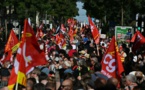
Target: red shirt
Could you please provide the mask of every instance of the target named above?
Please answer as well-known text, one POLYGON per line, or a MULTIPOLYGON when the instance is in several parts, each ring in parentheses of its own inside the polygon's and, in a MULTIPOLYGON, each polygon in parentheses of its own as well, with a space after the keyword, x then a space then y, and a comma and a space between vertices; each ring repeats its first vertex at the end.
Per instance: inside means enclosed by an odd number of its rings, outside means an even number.
POLYGON ((76 50, 72 49, 71 50, 70 49, 68 53, 69 57, 72 57, 73 55, 73 53, 78 52, 76 50))

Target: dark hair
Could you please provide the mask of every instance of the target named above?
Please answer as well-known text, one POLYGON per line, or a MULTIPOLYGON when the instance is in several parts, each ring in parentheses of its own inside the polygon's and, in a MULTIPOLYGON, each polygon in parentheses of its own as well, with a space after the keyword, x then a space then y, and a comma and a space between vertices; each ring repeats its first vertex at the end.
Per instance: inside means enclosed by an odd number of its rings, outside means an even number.
POLYGON ((117 90, 116 86, 112 84, 108 84, 107 82, 106 86, 106 90, 117 90))
POLYGON ((32 90, 33 90, 34 86, 36 83, 36 79, 34 78, 29 78, 27 79, 27 85, 28 83, 29 87, 31 87, 32 90), (31 81, 33 83, 29 83, 28 81, 31 81))
POLYGON ((140 90, 143 90, 145 87, 145 81, 143 81, 140 86, 142 89, 140 90))
POLYGON ((81 83, 82 82, 77 80, 74 84, 74 85, 73 89, 76 90, 80 89, 84 90, 85 86, 81 83))
POLYGON ((44 72, 41 72, 40 76, 39 74, 39 81, 41 82, 43 80, 47 80, 48 78, 47 74, 44 73, 44 72))
POLYGON ((86 60, 87 67, 92 67, 91 61, 90 58, 86 60))
POLYGON ((95 85, 95 90, 107 90, 109 89, 105 89, 106 85, 107 84, 103 81, 107 81, 103 78, 97 78, 94 83, 95 85))
POLYGON ((128 30, 129 31, 131 31, 130 27, 128 30))
MULTIPOLYGON (((18 86, 17 90, 21 90, 25 88, 26 88, 26 87, 20 84, 18 84, 18 86)), ((16 86, 16 85, 15 83, 13 90, 15 90, 16 86)))
POLYGON ((142 88, 138 86, 136 86, 132 89, 135 90, 144 90, 145 88, 142 88))
POLYGON ((106 89, 109 90, 117 90, 116 85, 117 87, 117 83, 113 81, 115 78, 109 78, 107 81, 106 85, 106 89))
POLYGON ((8 69, 6 68, 2 68, 0 71, 0 75, 3 77, 11 76, 10 75, 10 73, 8 69))
POLYGON ((38 83, 34 85, 34 90, 45 90, 45 85, 41 83, 38 83))
POLYGON ((73 53, 74 56, 78 57, 78 53, 76 52, 73 53))
POLYGON ((95 63, 94 68, 95 71, 101 71, 102 67, 103 66, 99 63, 95 63))
POLYGON ((56 88, 55 85, 56 87, 56 82, 54 81, 48 81, 45 86, 46 90, 51 90, 51 88, 56 88))
POLYGON ((69 73, 68 73, 64 74, 64 75, 63 79, 66 80, 66 79, 70 79, 74 82, 75 82, 75 78, 73 74, 69 73))
POLYGON ((27 81, 29 80, 33 82, 33 84, 36 84, 36 79, 34 78, 28 78, 27 81))

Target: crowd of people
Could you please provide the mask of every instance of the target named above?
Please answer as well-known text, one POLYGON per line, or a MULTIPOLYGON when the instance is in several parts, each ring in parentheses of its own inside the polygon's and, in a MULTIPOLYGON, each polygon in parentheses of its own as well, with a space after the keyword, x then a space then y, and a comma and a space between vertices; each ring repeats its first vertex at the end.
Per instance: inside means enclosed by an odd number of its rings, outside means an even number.
MULTIPOLYGON (((119 51, 121 59, 124 69, 124 71, 120 80, 116 78, 113 77, 109 78, 103 74, 102 75, 101 69, 102 71, 102 66, 101 62, 103 58, 103 56, 108 48, 111 40, 111 36, 109 39, 108 37, 104 38, 100 38, 100 43, 96 45, 93 39, 91 34, 91 30, 88 25, 81 28, 78 28, 77 32, 74 37, 74 39, 71 43, 67 34, 67 29, 65 33, 63 33, 67 36, 64 38, 66 40, 66 44, 65 48, 60 48, 56 43, 54 36, 55 35, 57 34, 55 30, 41 30, 46 33, 45 34, 44 36, 38 39, 38 43, 39 43, 41 49, 45 51, 46 55, 47 63, 44 65, 35 67, 34 70, 27 74, 27 77, 26 86, 25 86, 18 84, 17 90, 145 90, 145 75, 144 77, 145 72, 144 67, 145 69, 145 57, 144 46, 140 47, 140 49, 135 53, 132 52, 130 48, 131 45, 129 45, 123 42, 122 43, 119 47, 119 51)), ((0 90, 8 90, 7 86, 8 84, 9 78, 11 74, 11 71, 13 67, 13 63, 9 60, 8 60, 1 64, 0 77, 1 77, 0 84, 0 90)), ((58 33, 62 33, 61 31, 58 33)), ((14 57, 12 58, 15 58, 15 54, 14 57)))

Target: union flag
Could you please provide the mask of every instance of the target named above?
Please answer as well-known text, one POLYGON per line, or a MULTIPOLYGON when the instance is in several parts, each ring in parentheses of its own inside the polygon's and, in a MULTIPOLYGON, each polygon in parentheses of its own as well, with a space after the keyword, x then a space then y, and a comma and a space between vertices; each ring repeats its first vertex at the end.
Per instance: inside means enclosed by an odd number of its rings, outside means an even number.
POLYGON ((109 43, 109 47, 108 47, 107 51, 102 60, 102 68, 101 72, 105 75, 109 77, 109 78, 113 77, 119 79, 121 78, 121 74, 123 73, 124 69, 121 61, 121 57, 120 56, 118 47, 116 42, 115 37, 113 37, 110 44, 109 43))

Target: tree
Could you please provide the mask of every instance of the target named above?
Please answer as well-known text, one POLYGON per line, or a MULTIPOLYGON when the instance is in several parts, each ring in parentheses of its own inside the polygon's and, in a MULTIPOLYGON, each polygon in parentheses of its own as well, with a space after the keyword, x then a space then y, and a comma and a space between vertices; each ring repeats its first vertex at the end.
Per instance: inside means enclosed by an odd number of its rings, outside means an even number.
POLYGON ((111 22, 115 22, 116 25, 129 25, 134 19, 135 21, 135 17, 137 13, 142 13, 143 15, 144 11, 145 10, 143 10, 145 6, 145 1, 143 0, 83 0, 81 1, 85 3, 84 4, 83 8, 86 9, 87 13, 86 14, 91 16, 92 17, 99 19, 100 19, 100 20, 105 26, 101 27, 106 29, 102 32, 104 32, 108 31, 109 28, 109 23, 111 22), (106 28, 107 26, 108 28, 106 28))
MULTIPOLYGON (((14 7, 14 11, 13 14, 12 14, 15 19, 22 19, 30 17, 30 19, 31 17, 34 21, 37 13, 38 12, 39 12, 40 18, 46 18, 46 15, 49 15, 58 19, 66 18, 70 17, 74 17, 74 16, 78 15, 78 10, 76 6, 76 1, 78 0, 3 0, 4 2, 2 3, 4 3, 3 7, 8 7, 6 6, 10 7, 10 9, 11 11, 13 6, 14 7)), ((0 2, 0 6, 2 5, 0 2)))
POLYGON ((64 22, 67 18, 76 16, 77 14, 78 16, 78 7, 77 9, 76 4, 77 0, 52 0, 50 1, 51 9, 49 9, 48 14, 49 14, 55 18, 55 20, 59 20, 59 22, 64 22))

